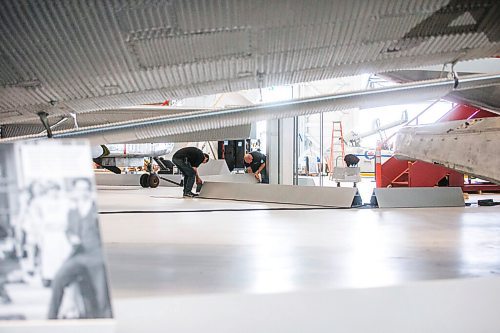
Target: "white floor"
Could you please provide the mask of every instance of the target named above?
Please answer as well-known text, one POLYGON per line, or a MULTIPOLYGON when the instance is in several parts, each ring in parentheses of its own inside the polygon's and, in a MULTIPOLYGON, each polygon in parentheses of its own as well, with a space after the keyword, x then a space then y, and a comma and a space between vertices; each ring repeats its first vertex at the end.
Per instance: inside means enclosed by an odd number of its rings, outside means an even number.
MULTIPOLYGON (((144 189, 137 187, 108 187, 99 187, 100 223, 110 278, 115 320, 39 322, 6 322, 0 330, 11 333, 31 331, 56 333, 70 331, 78 333, 187 332, 341 332, 356 333, 373 332, 396 333, 402 332, 457 333, 479 332, 496 333, 500 324, 498 313, 500 285, 500 207, 477 207, 401 209, 308 209, 299 206, 197 199, 183 199, 179 188, 144 189)), ((500 195, 471 196, 470 202, 490 198, 500 201, 500 195)))
MULTIPOLYGON (((165 295, 225 293, 263 293, 332 288, 357 288, 393 285, 420 280, 497 276, 500 272, 500 207, 423 208, 415 209, 343 209, 275 210, 279 208, 289 209, 298 206, 199 199, 183 199, 179 188, 144 189, 137 187, 101 187, 99 191, 100 219, 114 298, 165 295)), ((485 195, 481 198, 494 198, 498 201, 498 196, 485 195)))

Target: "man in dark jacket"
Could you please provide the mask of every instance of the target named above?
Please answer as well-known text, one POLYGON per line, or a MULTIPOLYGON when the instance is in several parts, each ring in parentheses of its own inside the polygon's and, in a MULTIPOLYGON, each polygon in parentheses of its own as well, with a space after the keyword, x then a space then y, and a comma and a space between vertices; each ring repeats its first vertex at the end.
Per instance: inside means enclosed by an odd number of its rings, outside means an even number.
POLYGON ((198 167, 203 163, 207 163, 209 159, 209 155, 204 153, 199 149, 195 147, 186 147, 177 151, 173 156, 172 161, 178 168, 184 176, 184 184, 183 197, 194 197, 199 194, 192 193, 192 189, 195 181, 195 179, 197 184, 202 184, 202 181, 198 173, 198 167))
POLYGON ((258 180, 262 183, 269 183, 269 181, 266 169, 266 155, 263 154, 257 151, 254 151, 244 155, 244 164, 247 169, 247 173, 253 173, 258 180))

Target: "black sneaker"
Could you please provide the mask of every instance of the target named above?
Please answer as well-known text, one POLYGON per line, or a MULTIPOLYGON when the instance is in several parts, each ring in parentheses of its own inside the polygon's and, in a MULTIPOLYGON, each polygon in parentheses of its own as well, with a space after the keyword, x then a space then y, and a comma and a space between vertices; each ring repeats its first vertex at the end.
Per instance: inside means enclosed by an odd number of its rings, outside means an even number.
POLYGON ((200 195, 195 193, 189 192, 188 193, 184 193, 183 196, 183 197, 188 198, 198 197, 200 195))

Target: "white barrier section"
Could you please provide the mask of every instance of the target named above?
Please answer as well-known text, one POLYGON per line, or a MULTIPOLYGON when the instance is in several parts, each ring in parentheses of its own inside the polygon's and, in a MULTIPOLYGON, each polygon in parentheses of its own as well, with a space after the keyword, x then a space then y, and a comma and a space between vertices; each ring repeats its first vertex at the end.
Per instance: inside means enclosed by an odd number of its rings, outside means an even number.
POLYGON ((465 206, 462 189, 458 187, 414 187, 410 188, 378 188, 374 189, 379 208, 407 208, 430 207, 461 207, 465 206))
POLYGON ((249 174, 222 174, 220 175, 215 175, 199 176, 206 182, 220 182, 239 183, 243 183, 254 184, 258 183, 258 182, 254 176, 255 175, 249 174))
POLYGON ((277 332, 298 333, 308 332, 363 333, 372 332, 395 333, 441 333, 445 332, 462 333, 478 332, 485 333, 499 333, 500 317, 497 312, 500 307, 500 278, 423 281, 398 286, 364 289, 321 290, 280 294, 234 294, 199 296, 139 298, 133 299, 121 299, 115 302, 118 333, 155 332, 195 333, 204 332, 231 333, 277 332))
POLYGON ((199 196, 203 198, 236 200, 291 204, 293 204, 347 208, 351 207, 357 188, 335 187, 313 187, 286 185, 227 183, 206 182, 203 186, 199 196))
POLYGON ((227 164, 225 160, 217 160, 211 159, 205 164, 200 165, 199 169, 198 170, 200 177, 210 175, 230 175, 230 172, 227 166, 227 164))

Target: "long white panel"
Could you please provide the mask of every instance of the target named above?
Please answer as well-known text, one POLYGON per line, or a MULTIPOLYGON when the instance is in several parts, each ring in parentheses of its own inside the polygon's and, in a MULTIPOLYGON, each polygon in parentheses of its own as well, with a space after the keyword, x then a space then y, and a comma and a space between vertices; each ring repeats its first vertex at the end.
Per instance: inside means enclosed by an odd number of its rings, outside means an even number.
POLYGON ((357 188, 335 187, 310 187, 286 185, 262 184, 249 184, 217 183, 208 182, 204 184, 199 196, 204 198, 267 202, 319 206, 336 207, 351 208, 357 188))
POLYGON ((414 187, 410 188, 378 188, 374 189, 379 208, 389 208, 432 207, 463 207, 465 204, 461 188, 455 187, 434 187, 430 188, 418 187, 414 187))

